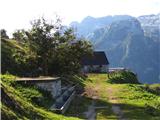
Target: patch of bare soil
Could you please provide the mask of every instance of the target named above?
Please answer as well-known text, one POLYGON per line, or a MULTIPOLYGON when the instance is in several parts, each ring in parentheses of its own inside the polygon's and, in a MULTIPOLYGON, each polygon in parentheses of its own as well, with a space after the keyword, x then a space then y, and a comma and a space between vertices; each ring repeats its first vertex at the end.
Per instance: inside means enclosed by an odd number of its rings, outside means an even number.
POLYGON ((118 102, 118 98, 114 96, 114 94, 116 91, 116 90, 110 87, 108 88, 107 89, 107 90, 109 102, 113 103, 117 103, 118 102))
POLYGON ((98 90, 96 89, 91 88, 93 87, 88 87, 86 89, 85 87, 85 92, 82 94, 88 96, 88 97, 93 98, 95 96, 99 97, 98 96, 98 90))

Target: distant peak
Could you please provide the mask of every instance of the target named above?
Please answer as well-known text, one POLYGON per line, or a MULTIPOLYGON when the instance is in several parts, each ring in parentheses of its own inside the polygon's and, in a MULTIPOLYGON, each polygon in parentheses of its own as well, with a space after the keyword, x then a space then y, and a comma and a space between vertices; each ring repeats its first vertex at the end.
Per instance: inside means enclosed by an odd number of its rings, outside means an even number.
POLYGON ((91 16, 87 16, 87 17, 84 18, 86 19, 93 19, 95 18, 91 16))
POLYGON ((77 21, 74 21, 70 23, 70 26, 75 26, 79 24, 77 21))
POLYGON ((89 16, 85 17, 82 21, 82 22, 86 22, 96 19, 94 17, 89 16))

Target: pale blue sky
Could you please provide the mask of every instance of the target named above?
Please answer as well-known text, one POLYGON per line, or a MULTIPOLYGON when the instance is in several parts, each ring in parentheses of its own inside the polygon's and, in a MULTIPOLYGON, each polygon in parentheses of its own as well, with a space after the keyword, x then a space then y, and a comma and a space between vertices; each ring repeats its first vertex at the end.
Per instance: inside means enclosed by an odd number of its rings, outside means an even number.
POLYGON ((23 28, 28 29, 30 26, 30 21, 39 17, 43 16, 47 19, 51 19, 54 20, 55 14, 57 14, 61 17, 64 24, 68 24, 73 21, 78 21, 80 22, 83 18, 87 16, 100 17, 110 15, 123 15, 125 14, 133 16, 138 16, 148 14, 155 14, 160 13, 160 0, 1 0, 0 13, 1 17, 0 22, 0 26, 1 28, 5 28, 8 32, 10 34, 17 29, 19 29, 23 28))

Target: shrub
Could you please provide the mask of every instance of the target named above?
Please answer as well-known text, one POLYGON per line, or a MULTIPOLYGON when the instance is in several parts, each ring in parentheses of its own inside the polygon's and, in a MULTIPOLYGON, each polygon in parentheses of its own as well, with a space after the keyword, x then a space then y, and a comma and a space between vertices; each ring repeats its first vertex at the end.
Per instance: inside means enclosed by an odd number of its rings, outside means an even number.
POLYGON ((127 83, 138 84, 139 83, 137 78, 135 74, 133 72, 125 71, 120 71, 118 72, 112 73, 109 75, 109 79, 108 82, 112 83, 116 83, 120 84, 127 83))
POLYGON ((151 115, 154 116, 159 115, 160 111, 160 102, 155 102, 151 104, 145 104, 145 112, 146 112, 151 115))
POLYGON ((160 95, 160 84, 155 84, 151 85, 145 84, 144 87, 145 90, 151 93, 158 95, 160 95))
POLYGON ((0 75, 1 82, 3 82, 7 84, 12 86, 15 85, 15 79, 16 77, 12 75, 8 74, 4 74, 6 75, 0 75))

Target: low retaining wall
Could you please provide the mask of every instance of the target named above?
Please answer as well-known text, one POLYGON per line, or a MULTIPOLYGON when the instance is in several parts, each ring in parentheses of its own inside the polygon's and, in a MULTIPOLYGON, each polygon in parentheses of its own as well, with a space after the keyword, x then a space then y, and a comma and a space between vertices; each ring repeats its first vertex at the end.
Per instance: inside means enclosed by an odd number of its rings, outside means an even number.
POLYGON ((44 78, 46 77, 42 78, 18 78, 17 77, 16 82, 28 84, 33 84, 39 87, 40 88, 45 90, 51 92, 52 97, 55 98, 59 97, 61 94, 61 90, 62 92, 61 87, 61 80, 58 76, 57 78, 48 77, 44 78))
POLYGON ((65 112, 69 106, 70 102, 71 102, 75 95, 75 89, 76 85, 71 87, 67 88, 66 89, 63 94, 62 91, 61 86, 61 82, 60 78, 19 78, 15 80, 17 81, 15 82, 19 82, 27 84, 34 84, 38 86, 40 88, 48 91, 51 92, 53 98, 57 99, 56 100, 55 104, 51 106, 50 110, 55 111, 59 113, 65 113, 65 112))

